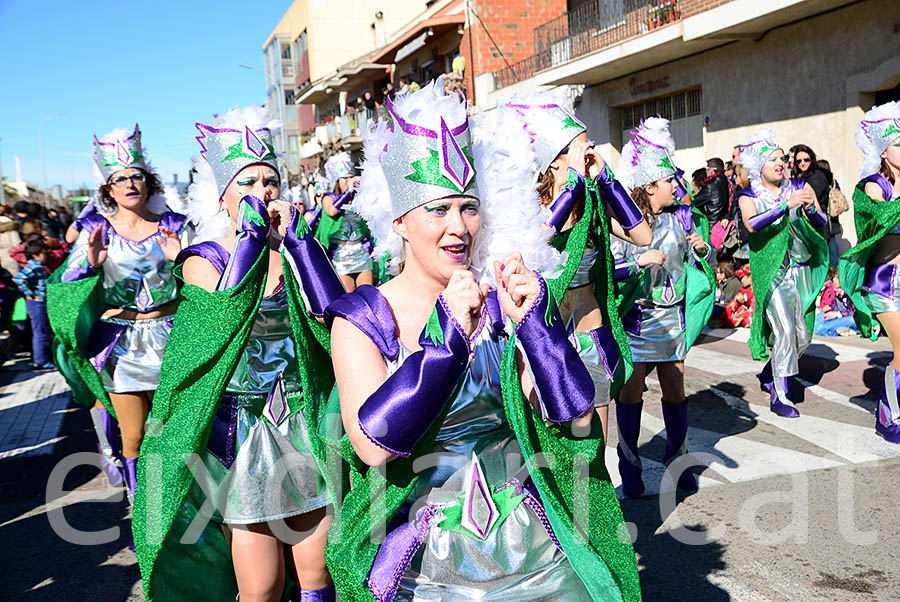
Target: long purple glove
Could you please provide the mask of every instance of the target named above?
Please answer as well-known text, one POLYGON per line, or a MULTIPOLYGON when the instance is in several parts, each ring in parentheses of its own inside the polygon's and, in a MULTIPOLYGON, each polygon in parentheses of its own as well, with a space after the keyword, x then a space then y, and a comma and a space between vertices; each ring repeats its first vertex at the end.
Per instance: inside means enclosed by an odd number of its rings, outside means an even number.
POLYGON ((614 281, 618 282, 626 279, 638 273, 640 269, 637 258, 633 257, 620 260, 615 263, 614 276, 614 281))
POLYGON ((438 297, 434 310, 419 339, 422 349, 410 355, 402 364, 363 404, 357 414, 361 429, 377 446, 398 456, 408 457, 421 438, 441 414, 467 368, 469 360, 469 342, 461 327, 446 306, 442 297, 438 297))
POLYGON ((321 216, 322 210, 321 206, 313 210, 312 214, 312 218, 308 222, 308 226, 310 230, 314 231, 317 226, 321 216))
POLYGON ((237 227, 237 235, 231 255, 217 286, 218 291, 234 287, 241 281, 258 259, 266 244, 269 233, 269 218, 264 202, 255 196, 247 195, 241 199, 239 206, 239 217, 237 227))
POLYGON ((551 215, 544 224, 558 233, 565 224, 568 219, 572 209, 578 200, 584 198, 585 188, 585 182, 583 177, 570 167, 567 182, 560 194, 550 207, 551 215))
POLYGON ((780 218, 789 212, 787 200, 762 213, 758 213, 749 219, 748 222, 753 231, 757 232, 771 225, 780 218))
POLYGON ((689 193, 687 189, 684 186, 682 179, 685 173, 682 169, 676 167, 674 186, 675 188, 674 195, 677 201, 680 201, 683 197, 688 195, 689 193))
POLYGON ((335 199, 333 201, 333 208, 336 210, 341 210, 342 212, 342 207, 352 199, 354 194, 354 190, 352 188, 348 188, 347 190, 335 199))
POLYGON ((548 292, 545 281, 538 275, 540 286, 538 297, 515 329, 517 344, 521 349, 545 418, 553 422, 567 422, 583 415, 593 407, 595 392, 593 381, 578 353, 571 344, 566 327, 560 315, 554 299, 548 292))
POLYGON ((598 174, 595 180, 601 195, 602 202, 609 208, 616 219, 625 230, 631 230, 644 220, 644 216, 626 190, 614 177, 608 166, 598 174))
POLYGON ((297 209, 292 207, 291 215, 282 244, 283 254, 290 266, 299 285, 301 295, 309 312, 318 317, 323 316, 326 307, 345 292, 340 280, 320 243, 312 235, 305 220, 297 209))
POLYGON ((824 212, 816 208, 814 204, 808 207, 804 207, 804 211, 811 224, 817 227, 822 227, 826 225, 828 220, 824 212))

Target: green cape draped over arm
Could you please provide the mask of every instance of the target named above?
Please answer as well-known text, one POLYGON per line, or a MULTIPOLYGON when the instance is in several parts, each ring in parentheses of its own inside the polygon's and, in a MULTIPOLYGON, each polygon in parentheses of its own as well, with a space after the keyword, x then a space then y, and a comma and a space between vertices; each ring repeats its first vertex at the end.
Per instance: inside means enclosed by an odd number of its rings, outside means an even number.
POLYGON ((838 272, 841 286, 849 295, 856 309, 854 316, 861 333, 872 340, 876 340, 877 336, 873 328, 874 316, 862 296, 862 288, 867 264, 878 242, 900 222, 900 202, 880 202, 867 195, 864 190, 865 180, 857 184, 853 196, 854 218, 859 244, 842 255, 839 261, 838 272))
MULTIPOLYGON (((267 245, 253 266, 237 286, 223 291, 209 292, 197 286, 185 285, 165 353, 161 376, 140 457, 133 523, 134 538, 147 600, 175 601, 234 600, 237 590, 229 550, 220 525, 207 522, 196 546, 179 542, 199 510, 184 503, 194 480, 186 459, 204 451, 219 403, 247 343, 264 291, 270 249, 267 245)), ((324 327, 307 314, 289 264, 282 261, 303 391, 303 408, 324 402, 333 382, 324 327)), ((311 426, 310 441, 313 451, 323 448, 311 426)), ((301 220, 297 230, 306 228, 305 220, 301 220)), ((181 267, 176 267, 176 274, 181 278, 181 267)), ((202 465, 198 457, 194 456, 195 464, 202 465)))

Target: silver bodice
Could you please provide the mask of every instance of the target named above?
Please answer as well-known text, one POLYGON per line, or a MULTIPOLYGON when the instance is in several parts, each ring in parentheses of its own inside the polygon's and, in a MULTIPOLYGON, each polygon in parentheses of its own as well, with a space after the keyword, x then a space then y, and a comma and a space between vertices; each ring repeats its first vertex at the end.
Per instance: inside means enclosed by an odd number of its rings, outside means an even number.
POLYGON ((692 224, 690 232, 686 232, 674 212, 667 211, 657 215, 651 244, 647 246, 639 246, 614 236, 610 237, 611 250, 616 261, 632 257, 636 258, 647 250, 654 249, 662 251, 665 255, 665 260, 662 265, 651 264, 644 269, 645 278, 635 303, 647 307, 671 307, 681 304, 685 298, 686 276, 685 263, 694 260, 698 257, 687 237, 697 231, 692 224))
MULTIPOLYGON (((806 264, 813 256, 800 237, 800 221, 808 219, 802 215, 802 206, 789 210, 790 228, 790 234, 788 250, 785 260, 785 265, 794 264, 806 264)), ((757 213, 762 213, 778 205, 789 198, 794 189, 790 180, 786 177, 781 186, 777 199, 772 197, 766 190, 757 191, 757 196, 753 198, 757 213)), ((779 224, 785 217, 777 219, 773 224, 779 224)))
POLYGON ((598 258, 599 253, 590 237, 588 237, 582 259, 568 287, 569 289, 578 288, 585 286, 591 283, 590 271, 593 267, 598 258))
POLYGON ((263 298, 253 324, 250 337, 226 389, 230 393, 269 393, 279 373, 282 375, 286 394, 300 392, 299 370, 291 325, 288 312, 286 289, 282 287, 279 291, 268 297, 263 298))
MULTIPOLYGON (((127 308, 144 313, 178 299, 178 286, 172 271, 173 263, 166 258, 160 243, 160 235, 155 233, 141 241, 135 241, 117 234, 111 224, 108 230, 108 254, 100 269, 102 273, 102 285, 105 290, 104 301, 107 306, 127 308)), ((69 259, 66 273, 77 270, 87 262, 88 239, 91 233, 84 229, 79 235, 69 259)), ((193 228, 186 222, 178 233, 183 249, 191 243, 193 228)))
POLYGON ((343 221, 340 229, 331 236, 331 239, 337 241, 358 241, 364 238, 365 229, 364 222, 360 216, 349 208, 345 207, 343 213, 343 221))

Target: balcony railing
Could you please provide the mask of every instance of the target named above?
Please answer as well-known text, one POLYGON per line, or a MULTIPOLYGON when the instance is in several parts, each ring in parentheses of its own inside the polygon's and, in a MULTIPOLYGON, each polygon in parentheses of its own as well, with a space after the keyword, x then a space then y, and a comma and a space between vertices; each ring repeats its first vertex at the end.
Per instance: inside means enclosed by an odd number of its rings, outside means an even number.
POLYGON ((497 87, 504 87, 531 77, 536 73, 562 64, 584 55, 618 43, 679 20, 681 16, 679 0, 589 0, 589 2, 534 29, 534 55, 521 60, 495 73, 497 87))

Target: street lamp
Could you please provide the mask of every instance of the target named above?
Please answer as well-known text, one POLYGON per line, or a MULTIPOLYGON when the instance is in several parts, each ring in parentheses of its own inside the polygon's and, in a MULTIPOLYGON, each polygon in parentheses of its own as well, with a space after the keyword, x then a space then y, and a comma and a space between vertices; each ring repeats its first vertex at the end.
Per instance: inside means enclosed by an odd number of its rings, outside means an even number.
POLYGON ((43 129, 49 120, 55 117, 63 115, 64 111, 60 110, 44 118, 40 125, 38 130, 39 146, 41 161, 43 179, 43 183, 45 206, 47 205, 47 180, 44 154, 42 138, 43 129))

